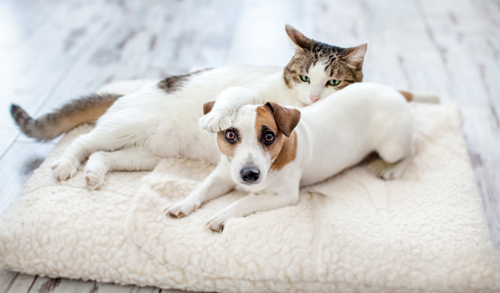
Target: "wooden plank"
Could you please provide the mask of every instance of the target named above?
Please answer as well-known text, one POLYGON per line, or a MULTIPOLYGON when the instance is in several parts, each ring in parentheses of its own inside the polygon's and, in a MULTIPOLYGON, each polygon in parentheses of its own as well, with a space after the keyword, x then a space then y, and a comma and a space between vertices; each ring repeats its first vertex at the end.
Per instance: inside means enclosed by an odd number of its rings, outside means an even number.
POLYGON ((462 41, 465 53, 468 55, 473 63, 470 70, 476 71, 479 76, 480 83, 476 85, 478 89, 483 89, 488 102, 492 106, 491 110, 495 118, 494 123, 500 125, 500 52, 500 38, 497 39, 494 34, 487 36, 473 36, 466 38, 462 41))
MULTIPOLYGON (((7 269, 1 269, 0 267, 0 291, 1 293, 5 293, 9 291, 12 285, 16 279, 18 275, 18 273, 6 270, 7 269)), ((30 287, 26 288, 29 289, 29 288, 30 287)))
POLYGON ((31 176, 32 172, 42 163, 53 148, 53 144, 35 143, 14 143, 11 147, 0 160, 0 214, 16 199, 20 196, 24 185, 31 176))
POLYGON ((160 293, 161 289, 150 287, 126 286, 114 284, 104 283, 96 283, 96 293, 127 293, 125 292, 132 293, 160 293))
MULTIPOLYGON (((113 18, 118 16, 119 8, 109 5, 98 7, 90 5, 81 5, 84 1, 64 2, 61 9, 55 9, 53 17, 47 19, 47 24, 40 27, 38 31, 18 46, 0 56, 2 63, 0 67, 0 95, 5 98, 0 99, 0 108, 5 109, 9 108, 10 103, 15 102, 20 104, 32 113, 39 109, 46 99, 78 58, 81 52, 87 50, 93 43, 95 36, 105 30, 109 21, 103 15, 113 18), (93 26, 87 26, 90 22, 93 26)), ((11 144, 18 132, 9 115, 0 115, 0 134, 3 138, 0 142, 0 153, 4 152, 7 147, 11 144)))
POLYGON ((448 90, 454 101, 482 102, 489 103, 488 94, 482 85, 483 78, 479 70, 476 58, 480 47, 476 47, 471 51, 470 49, 471 41, 479 39, 486 40, 492 38, 493 32, 491 29, 481 18, 476 9, 476 5, 466 1, 449 2, 448 9, 443 8, 440 2, 435 2, 428 0, 415 1, 417 9, 425 25, 429 37, 438 50, 448 73, 448 90))
POLYGON ((28 292, 32 285, 35 279, 35 276, 13 272, 5 269, 0 268, 0 293, 9 293, 24 292, 28 292))
MULTIPOLYGON (((147 70, 152 62, 154 50, 161 50, 157 48, 151 48, 151 40, 159 35, 164 27, 168 25, 172 16, 170 10, 161 8, 169 6, 169 2, 152 2, 151 5, 127 6, 123 9, 122 15, 114 18, 107 28, 94 37, 92 46, 81 52, 78 59, 54 87, 52 91, 45 99, 40 107, 32 115, 37 116, 49 112, 70 100, 91 93, 98 87, 108 82, 115 80, 141 78, 140 72, 147 70)), ((33 141, 22 135, 18 141, 33 141)))
POLYGON ((38 277, 31 288, 30 293, 61 293, 72 292, 111 293, 183 293, 181 292, 190 293, 195 293, 190 291, 184 291, 173 289, 162 289, 151 287, 127 286, 115 284, 89 281, 74 280, 62 278, 55 278, 55 279, 43 277, 38 277))
POLYGON ((435 92, 441 95, 442 100, 447 101, 448 79, 449 73, 443 63, 439 51, 429 37, 426 25, 420 18, 418 11, 412 2, 400 2, 391 4, 384 1, 387 10, 382 18, 376 7, 372 2, 365 4, 364 9, 368 15, 367 22, 371 41, 369 47, 372 55, 368 60, 367 80, 372 80, 392 85, 399 88, 404 88, 435 92), (385 74, 379 76, 380 71, 385 74))
POLYGON ((480 0, 474 2, 475 8, 479 11, 480 15, 479 18, 483 21, 488 22, 488 27, 491 28, 497 39, 500 39, 500 4, 498 0, 492 0, 494 1, 486 0, 480 0))
POLYGON ((62 293, 71 292, 78 293, 97 292, 96 282, 91 281, 85 281, 65 279, 61 278, 57 278, 53 279, 45 277, 37 277, 34 283, 29 292, 32 293, 62 293))
POLYGON ((284 28, 287 23, 300 29, 302 25, 302 9, 301 2, 296 0, 290 1, 284 0, 270 1, 260 0, 258 1, 250 0, 239 1, 240 5, 238 16, 235 21, 229 52, 225 64, 275 65, 284 67, 289 61, 294 51, 294 46, 286 34, 284 28))
POLYGON ((32 0, 4 0, 0 2, 0 27, 2 27, 2 33, 0 36, 0 51, 13 49, 30 36, 37 32, 41 28, 48 24, 47 20, 54 16, 56 10, 64 8, 58 0, 46 0, 42 1, 32 0))
POLYGON ((422 17, 428 28, 429 35, 433 38, 436 45, 442 50, 441 54, 449 73, 449 96, 460 106, 464 119, 463 131, 466 139, 471 160, 477 180, 490 230, 497 253, 500 257, 500 174, 498 170, 500 163, 500 152, 498 148, 500 141, 500 122, 499 118, 500 102, 498 98, 500 94, 500 62, 499 58, 500 46, 498 31, 487 16, 484 8, 470 2, 462 1, 434 2, 429 0, 418 0, 417 5, 422 17))
MULTIPOLYGON (((393 21, 399 21, 400 15, 394 11, 402 11, 406 13, 415 14, 408 7, 407 3, 396 2, 389 8, 386 2, 382 1, 380 6, 374 9, 376 3, 361 1, 350 1, 346 2, 336 1, 330 4, 327 0, 317 0, 311 5, 306 6, 306 25, 307 33, 316 40, 343 47, 350 47, 358 45, 369 40, 368 49, 364 63, 364 81, 370 81, 381 82, 403 88, 408 88, 409 84, 401 67, 399 60, 405 52, 402 42, 397 49, 389 41, 394 33, 393 21), (380 18, 380 7, 384 7, 387 17, 380 18), (344 9, 334 9, 341 4, 344 9), (323 23, 329 23, 326 27, 323 23)), ((408 23, 409 27, 404 27, 414 35, 415 29, 408 23)), ((408 25, 404 22, 403 26, 408 25)))
POLYGON ((193 67, 208 67, 210 68, 222 66, 224 61, 231 35, 231 30, 236 14, 238 1, 223 0, 221 1, 185 1, 178 3, 175 12, 176 17, 171 20, 169 25, 157 38, 155 43, 158 49, 155 54, 153 62, 144 76, 150 78, 162 76, 173 73, 186 72, 193 67))
POLYGON ((468 145, 469 154, 478 184, 479 189, 482 195, 483 204, 491 233, 495 247, 500 257, 500 219, 499 215, 500 209, 500 171, 497 166, 500 166, 500 154, 498 146, 500 145, 500 128, 497 123, 491 107, 480 104, 464 103, 459 103, 461 111, 464 117, 463 131, 468 145))
POLYGON ((126 7, 127 14, 118 19, 114 19, 107 30, 100 33, 95 40, 93 46, 80 54, 79 59, 73 66, 48 99, 48 103, 39 109, 38 113, 46 113, 54 107, 66 101, 94 91, 98 87, 110 81, 117 80, 143 78, 141 73, 147 70, 154 57, 154 51, 164 49, 157 46, 152 46, 152 40, 159 37, 164 27, 168 27, 175 16, 171 9, 162 8, 172 6, 174 2, 155 2, 137 7, 126 7))

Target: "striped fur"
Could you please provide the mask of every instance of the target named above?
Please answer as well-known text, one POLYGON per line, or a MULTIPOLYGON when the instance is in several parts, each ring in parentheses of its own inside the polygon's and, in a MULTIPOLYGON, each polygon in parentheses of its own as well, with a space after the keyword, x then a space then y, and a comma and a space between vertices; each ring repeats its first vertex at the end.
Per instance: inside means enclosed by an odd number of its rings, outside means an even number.
POLYGON ((71 101, 59 109, 51 113, 45 115, 37 119, 33 119, 26 111, 19 106, 14 104, 11 105, 11 114, 17 124, 20 128, 22 132, 29 136, 41 141, 45 141, 53 139, 79 125, 85 123, 94 123, 99 117, 103 115, 106 111, 120 96, 111 94, 93 94, 82 98, 71 101))
POLYGON ((337 90, 341 89, 355 82, 361 82, 363 78, 362 67, 367 47, 366 43, 355 47, 345 48, 334 46, 316 41, 306 37, 292 26, 286 25, 286 31, 290 38, 297 46, 295 54, 285 68, 283 77, 288 87, 292 88, 297 84, 302 83, 299 75, 308 75, 310 67, 319 63, 324 64, 324 68, 325 74, 333 79, 339 80, 340 84, 334 88, 337 90))

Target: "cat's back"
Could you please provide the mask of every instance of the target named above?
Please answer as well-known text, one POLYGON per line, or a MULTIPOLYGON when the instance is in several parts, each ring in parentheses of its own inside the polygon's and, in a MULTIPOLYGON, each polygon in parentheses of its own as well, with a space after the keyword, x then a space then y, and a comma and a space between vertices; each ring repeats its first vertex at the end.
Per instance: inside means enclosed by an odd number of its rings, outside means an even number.
POLYGON ((144 86, 138 91, 122 97, 112 107, 112 112, 117 111, 129 110, 138 111, 157 112, 165 107, 171 110, 190 110, 185 108, 195 107, 201 111, 203 103, 215 100, 222 90, 234 86, 246 87, 250 88, 265 81, 268 77, 276 74, 282 72, 282 68, 274 66, 263 66, 239 65, 237 66, 229 66, 213 69, 207 69, 185 75, 173 76, 160 81, 144 86))
POLYGON ((229 66, 213 69, 208 69, 198 73, 193 74, 186 82, 181 89, 183 92, 190 91, 202 91, 219 92, 228 87, 234 86, 247 87, 251 87, 253 84, 261 82, 270 76, 280 73, 283 69, 281 67, 271 66, 235 65, 237 66, 229 66))

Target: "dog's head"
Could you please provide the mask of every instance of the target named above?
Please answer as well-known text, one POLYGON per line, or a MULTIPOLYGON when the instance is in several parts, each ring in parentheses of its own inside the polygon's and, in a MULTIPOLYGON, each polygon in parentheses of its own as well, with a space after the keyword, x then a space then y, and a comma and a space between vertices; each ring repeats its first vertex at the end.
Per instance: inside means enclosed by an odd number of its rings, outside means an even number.
MULTIPOLYGON (((219 149, 227 158, 230 165, 232 178, 237 183, 244 186, 256 186, 265 181, 267 174, 271 171, 280 169, 295 158, 296 150, 296 136, 294 130, 300 119, 300 111, 283 107, 277 104, 269 102, 262 106, 246 105, 241 107, 238 111, 231 127, 219 132, 217 136, 217 141, 219 149)), ((204 114, 209 113, 213 105, 213 101, 204 105, 204 114)))

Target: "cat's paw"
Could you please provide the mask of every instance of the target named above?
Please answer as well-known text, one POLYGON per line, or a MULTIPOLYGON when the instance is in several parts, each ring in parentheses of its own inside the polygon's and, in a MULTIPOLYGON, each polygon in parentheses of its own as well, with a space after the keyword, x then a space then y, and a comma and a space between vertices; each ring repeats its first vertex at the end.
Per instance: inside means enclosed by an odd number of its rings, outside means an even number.
POLYGON ((55 161, 55 162, 51 164, 52 173, 54 177, 61 181, 66 180, 71 177, 72 177, 76 174, 77 170, 77 166, 73 166, 75 165, 70 161, 66 159, 60 159, 55 161))
POLYGON ((222 232, 224 228, 224 227, 228 220, 235 217, 235 216, 230 213, 229 211, 225 210, 221 210, 210 218, 206 224, 210 230, 217 232, 222 232))
POLYGON ((203 116, 199 121, 201 129, 209 132, 216 133, 225 129, 229 128, 232 124, 233 117, 229 114, 217 111, 213 111, 203 116))
POLYGON ((106 169, 101 168, 94 166, 92 167, 88 167, 86 170, 85 174, 85 178, 87 186, 91 189, 96 189, 102 186, 104 183, 105 178, 106 174, 106 169))
POLYGON ((180 218, 187 216, 197 209, 201 204, 189 199, 186 199, 182 201, 171 205, 165 208, 165 213, 173 217, 180 218))
POLYGON ((389 167, 387 167, 378 172, 378 177, 387 180, 392 180, 401 178, 404 170, 405 169, 401 167, 397 164, 389 167))

